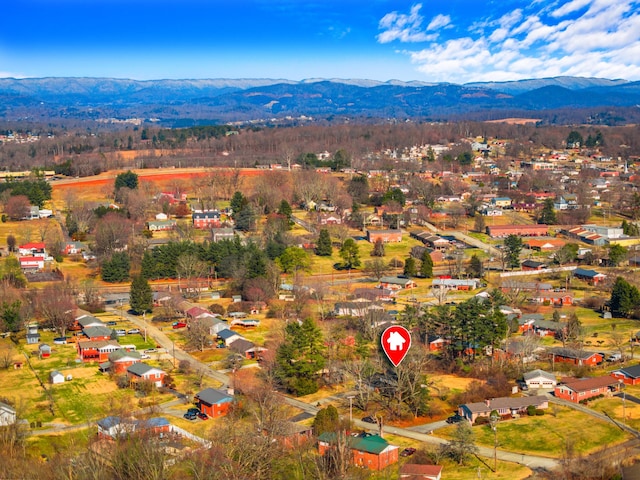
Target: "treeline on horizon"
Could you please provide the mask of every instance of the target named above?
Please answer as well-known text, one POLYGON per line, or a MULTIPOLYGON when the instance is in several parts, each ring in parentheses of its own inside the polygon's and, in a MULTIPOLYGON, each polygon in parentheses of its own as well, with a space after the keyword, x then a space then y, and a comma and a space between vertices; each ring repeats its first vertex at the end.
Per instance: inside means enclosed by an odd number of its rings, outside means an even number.
MULTIPOLYGON (((558 150, 566 148, 566 138, 571 131, 578 131, 583 138, 599 135, 606 140, 596 149, 585 150, 580 153, 628 158, 640 155, 640 130, 632 126, 609 127, 595 126, 558 126, 529 123, 521 124, 464 121, 452 123, 403 123, 379 125, 355 124, 322 126, 276 127, 236 127, 228 125, 204 126, 175 129, 141 126, 115 132, 105 131, 95 133, 84 129, 73 130, 48 128, 35 129, 0 127, 0 131, 39 134, 40 140, 28 143, 5 143, 0 146, 0 168, 7 171, 19 171, 40 168, 71 176, 89 176, 108 170, 124 168, 187 167, 252 167, 274 163, 290 164, 296 162, 308 167, 327 166, 337 169, 346 166, 343 161, 325 164, 316 156, 322 152, 349 158, 353 168, 375 168, 377 161, 385 169, 399 168, 389 157, 380 153, 386 151, 400 151, 418 145, 452 145, 450 154, 453 158, 470 149, 470 139, 506 139, 503 152, 496 160, 529 160, 536 155, 539 148, 558 150), (116 153, 138 151, 135 163, 116 153)), ((420 168, 420 165, 403 164, 402 168, 420 168)))

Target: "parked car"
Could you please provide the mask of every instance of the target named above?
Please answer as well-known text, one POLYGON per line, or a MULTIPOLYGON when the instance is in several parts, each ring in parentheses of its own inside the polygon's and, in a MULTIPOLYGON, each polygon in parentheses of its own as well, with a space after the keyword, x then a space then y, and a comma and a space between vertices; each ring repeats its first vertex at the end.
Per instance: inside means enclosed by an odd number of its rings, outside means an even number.
POLYGON ((140 330, 137 328, 133 328, 135 329, 131 329, 127 331, 127 334, 140 334, 140 330))
POLYGON ((622 359, 622 355, 619 353, 615 353, 610 355, 606 358, 607 363, 608 362, 614 362, 621 361, 622 359))
POLYGON ((192 407, 187 410, 187 413, 192 413, 197 415, 201 411, 198 408, 192 407))
POLYGON ((150 349, 146 349, 142 352, 149 354, 147 353, 154 353, 158 352, 157 348, 148 348, 150 349))
POLYGON ((407 457, 412 455, 416 452, 416 448, 410 447, 406 448, 400 453, 400 456, 407 457))
POLYGON ((126 335, 126 331, 123 329, 116 329, 115 332, 117 336, 124 336, 126 335))
POLYGON ((116 326, 117 324, 117 322, 115 321, 108 321, 107 323, 106 321, 106 326, 116 326))
POLYGON ((196 414, 200 419, 204 420, 208 420, 209 417, 204 413, 202 412, 200 412, 196 414))
POLYGON ((141 353, 140 356, 141 359, 150 359, 151 357, 151 356, 145 353, 141 353))
POLYGON ((173 329, 185 328, 188 325, 184 322, 174 322, 172 325, 173 329))
POLYGON ((362 418, 362 421, 368 423, 377 424, 377 420, 372 416, 366 416, 362 418))
POLYGON ((53 339, 53 343, 56 344, 67 344, 67 337, 57 337, 53 339))
POLYGON ((463 419, 463 417, 457 414, 454 414, 446 419, 446 423, 452 424, 461 422, 463 419))
POLYGON ((184 414, 183 417, 188 420, 196 420, 197 416, 197 414, 192 412, 188 412, 184 414))
POLYGON ((523 381, 521 380, 517 382, 518 387, 523 391, 528 391, 528 385, 523 381))

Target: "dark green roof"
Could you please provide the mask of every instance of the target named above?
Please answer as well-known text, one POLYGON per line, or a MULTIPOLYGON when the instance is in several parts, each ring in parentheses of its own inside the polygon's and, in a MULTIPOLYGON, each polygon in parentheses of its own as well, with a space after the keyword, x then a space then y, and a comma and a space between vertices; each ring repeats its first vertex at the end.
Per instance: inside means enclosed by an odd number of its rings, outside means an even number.
MULTIPOLYGON (((349 436, 348 441, 350 448, 353 449, 375 454, 379 454, 387 448, 389 444, 385 439, 375 434, 355 437, 349 436)), ((334 443, 336 439, 335 433, 331 432, 325 432, 318 437, 318 440, 327 443, 334 443)))

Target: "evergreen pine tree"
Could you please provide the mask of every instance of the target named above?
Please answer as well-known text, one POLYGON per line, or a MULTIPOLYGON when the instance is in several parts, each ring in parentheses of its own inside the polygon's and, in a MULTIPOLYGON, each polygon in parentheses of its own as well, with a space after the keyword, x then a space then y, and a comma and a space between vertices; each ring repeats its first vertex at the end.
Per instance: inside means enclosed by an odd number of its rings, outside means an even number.
POLYGON ((130 289, 130 305, 134 313, 138 315, 143 313, 152 311, 153 301, 153 294, 150 286, 147 280, 141 274, 133 278, 130 289))
POLYGON ((328 229, 322 229, 320 231, 315 250, 316 255, 321 256, 332 256, 332 245, 330 235, 328 229))
POLYGON ((433 276, 433 262, 429 251, 425 249, 424 253, 422 255, 421 261, 420 272, 423 277, 430 278, 433 276))

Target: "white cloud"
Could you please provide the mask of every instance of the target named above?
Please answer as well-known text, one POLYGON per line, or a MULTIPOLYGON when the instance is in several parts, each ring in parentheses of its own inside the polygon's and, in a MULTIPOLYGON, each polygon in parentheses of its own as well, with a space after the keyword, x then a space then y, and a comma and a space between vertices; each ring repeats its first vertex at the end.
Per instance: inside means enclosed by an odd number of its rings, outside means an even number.
POLYGON ((450 16, 446 15, 442 15, 438 14, 431 21, 427 27, 427 31, 437 30, 444 27, 448 26, 451 22, 450 16))
POLYGON ((412 6, 408 15, 394 11, 385 15, 379 22, 379 29, 383 31, 376 37, 379 43, 389 43, 396 40, 405 43, 426 42, 435 41, 438 37, 438 33, 433 33, 429 34, 425 31, 431 31, 440 29, 449 25, 452 19, 447 15, 436 15, 425 29, 421 28, 424 19, 420 12, 423 5, 419 3, 412 6))
POLYGON ((579 10, 590 4, 593 0, 573 0, 567 3, 566 3, 551 13, 552 16, 557 18, 562 17, 579 10))
MULTIPOLYGON (((429 43, 423 49, 403 52, 429 81, 446 81, 458 83, 473 81, 488 81, 568 75, 640 80, 640 0, 560 0, 550 6, 548 2, 534 3, 525 8, 503 13, 498 17, 480 19, 465 30, 448 28, 440 33, 450 38, 437 37, 432 40, 421 40, 429 43)), ((400 40, 424 33, 420 29, 423 19, 419 14, 422 4, 412 6, 410 16, 394 12, 384 17, 379 26, 386 30, 378 36, 382 44, 382 39, 400 40)), ((430 23, 438 28, 449 27, 453 22, 447 15, 437 15, 430 23)))

